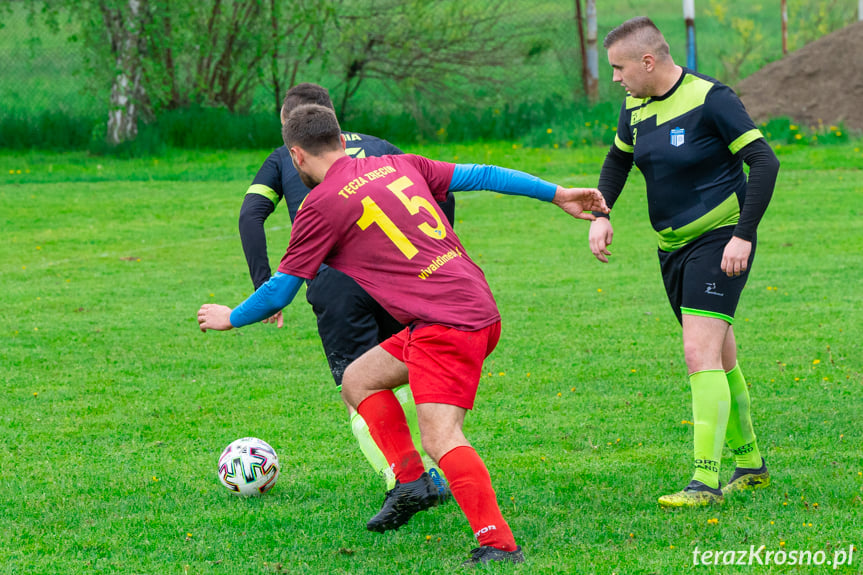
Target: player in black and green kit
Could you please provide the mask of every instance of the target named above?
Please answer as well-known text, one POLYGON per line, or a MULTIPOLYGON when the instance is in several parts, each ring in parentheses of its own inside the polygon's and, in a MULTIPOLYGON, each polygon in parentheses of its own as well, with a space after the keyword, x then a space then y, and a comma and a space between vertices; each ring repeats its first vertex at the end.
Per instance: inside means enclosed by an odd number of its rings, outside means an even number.
MULTIPOLYGON (((683 329, 683 345, 693 400, 695 476, 682 491, 660 497, 660 505, 670 507, 701 505, 723 500, 723 494, 735 489, 766 487, 770 478, 758 448, 752 424, 748 388, 738 364, 732 324, 739 297, 747 279, 755 251, 757 227, 770 201, 779 167, 778 160, 732 90, 713 79, 674 64, 666 40, 650 19, 643 17, 627 20, 608 34, 604 41, 615 80, 629 91, 621 111, 616 137, 603 165, 598 186, 611 208, 622 190, 634 162, 645 176, 650 220, 658 236, 660 264, 668 298, 683 329), (719 470, 723 442, 734 452, 736 469, 729 483, 721 489, 719 470), (743 163, 749 165, 749 178, 744 174, 743 163)), ((614 230, 608 218, 600 217, 592 223, 589 238, 592 253, 601 261, 607 263, 614 230)))

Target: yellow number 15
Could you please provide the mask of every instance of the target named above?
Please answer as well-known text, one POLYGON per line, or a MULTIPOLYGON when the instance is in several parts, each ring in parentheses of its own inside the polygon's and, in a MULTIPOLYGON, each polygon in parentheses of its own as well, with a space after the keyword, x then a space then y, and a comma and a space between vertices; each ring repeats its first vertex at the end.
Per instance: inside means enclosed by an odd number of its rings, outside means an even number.
MULTIPOLYGON (((363 213, 356 223, 362 231, 375 223, 404 255, 407 259, 411 259, 418 253, 417 249, 404 234, 369 196, 362 198, 363 213)), ((418 223, 418 229, 430 237, 443 240, 446 236, 446 229, 435 207, 427 200, 420 196, 409 197, 403 192, 414 183, 407 177, 403 176, 386 186, 404 205, 411 215, 417 215, 422 208, 434 219, 437 226, 433 227, 427 222, 418 223)))

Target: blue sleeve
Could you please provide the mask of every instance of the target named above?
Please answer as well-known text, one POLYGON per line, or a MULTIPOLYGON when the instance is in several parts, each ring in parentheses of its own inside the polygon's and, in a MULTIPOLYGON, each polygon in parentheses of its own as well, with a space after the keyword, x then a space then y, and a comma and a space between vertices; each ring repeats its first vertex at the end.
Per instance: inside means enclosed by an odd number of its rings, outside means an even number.
POLYGON ((304 280, 296 276, 277 272, 272 278, 261 286, 248 298, 233 310, 230 315, 230 321, 233 327, 240 327, 261 321, 271 316, 291 303, 304 280))
POLYGON ((451 191, 488 190, 511 195, 520 195, 551 202, 557 190, 557 185, 520 171, 495 166, 472 164, 456 164, 449 189, 451 191))

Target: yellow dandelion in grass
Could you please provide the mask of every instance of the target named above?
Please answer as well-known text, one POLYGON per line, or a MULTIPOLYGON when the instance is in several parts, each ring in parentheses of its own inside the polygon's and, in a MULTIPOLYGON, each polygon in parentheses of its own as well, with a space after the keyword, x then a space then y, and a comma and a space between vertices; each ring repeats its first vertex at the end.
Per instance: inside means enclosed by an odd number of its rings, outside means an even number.
POLYGON ((38 396, 38 392, 33 392, 33 396, 36 397, 38 396))
POLYGON ((863 471, 859 471, 861 472, 858 472, 858 476, 863 476, 863 471))
POLYGON ((526 377, 530 377, 531 376, 531 372, 527 372, 526 375, 526 377))
POLYGON ((817 503, 813 503, 813 507, 818 508, 819 506, 820 505, 816 502, 817 503))
POLYGON ((551 134, 553 132, 552 128, 549 128, 545 131, 549 134, 551 134))
POLYGON ((708 519, 707 523, 715 525, 718 524, 718 518, 710 518, 712 519, 708 519))
POLYGON ((786 501, 782 503, 783 506, 787 506, 788 504, 788 502, 786 501))
POLYGON ((574 388, 573 386, 571 389, 571 392, 575 392, 576 390, 575 386, 574 388))
POLYGON ((795 131, 799 129, 800 128, 796 125, 792 124, 790 126, 790 130, 795 131))
POLYGON ((769 523, 771 524, 769 525, 773 525, 775 524, 774 521, 771 520, 769 523))
POLYGON ((500 376, 505 376, 505 372, 502 371, 497 374, 500 376))
POLYGON ((152 479, 154 482, 158 482, 160 480, 155 476, 153 476, 152 479))
POLYGON ((631 369, 631 373, 636 373, 637 371, 637 369, 633 369, 635 368, 631 369))
POLYGON ((629 533, 629 536, 630 538, 634 538, 634 534, 633 533, 629 533))
POLYGON ((681 424, 688 425, 694 425, 693 421, 683 420, 682 419, 681 424))
POLYGON ((544 462, 546 461, 546 457, 545 456, 541 456, 540 459, 540 460, 544 462))
POLYGON ((492 377, 494 375, 490 372, 487 373, 488 377, 492 377))
POLYGON ((559 391, 557 394, 557 397, 561 397, 562 395, 561 391, 560 393, 559 391))
POLYGON ((813 365, 817 365, 820 364, 821 360, 819 359, 814 359, 812 362, 813 365))
POLYGON ((209 293, 209 297, 215 297, 215 294, 213 293, 209 293))
POLYGON ((802 134, 799 134, 799 133, 795 135, 795 139, 797 140, 801 140, 803 138, 802 134))
POLYGON ((40 250, 42 249, 41 246, 36 246, 36 250, 40 250))
POLYGON ((794 380, 796 382, 797 382, 801 379, 799 377, 795 377, 794 380))
POLYGON ((425 539, 427 540, 425 541, 431 541, 432 537, 431 535, 426 535, 425 539))
POLYGON ((516 144, 512 144, 512 149, 518 149, 518 145, 516 144))
POLYGON ((780 547, 784 547, 785 545, 785 541, 780 541, 780 544, 779 542, 780 547))

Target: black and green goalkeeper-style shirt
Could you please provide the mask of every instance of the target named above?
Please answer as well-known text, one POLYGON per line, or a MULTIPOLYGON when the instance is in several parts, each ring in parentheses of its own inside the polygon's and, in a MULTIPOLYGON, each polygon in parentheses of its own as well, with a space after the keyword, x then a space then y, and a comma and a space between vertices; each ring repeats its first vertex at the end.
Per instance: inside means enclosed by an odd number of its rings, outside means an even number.
POLYGON ((779 162, 735 93, 728 87, 711 78, 684 68, 681 77, 672 89, 663 96, 639 99, 628 96, 622 106, 615 140, 603 166, 598 186, 610 208, 619 195, 634 161, 645 177, 650 220, 658 236, 660 250, 673 251, 708 231, 724 226, 735 225, 735 235, 750 241, 772 194, 779 162), (750 167, 749 182, 743 170, 744 160, 750 167), (745 207, 746 221, 741 221, 741 206, 745 207))

